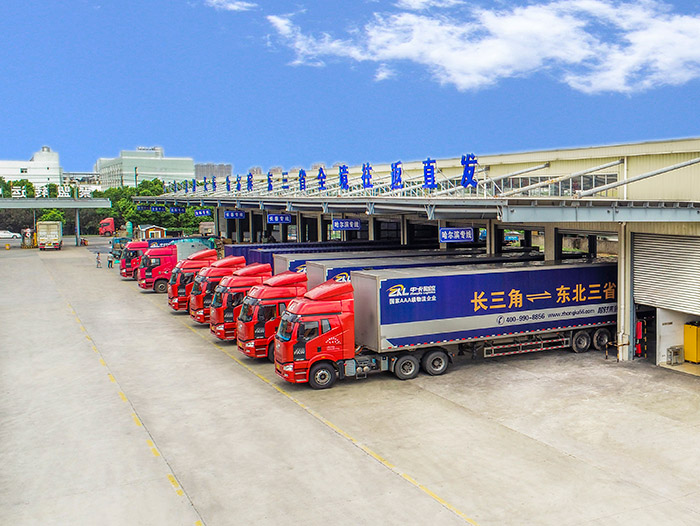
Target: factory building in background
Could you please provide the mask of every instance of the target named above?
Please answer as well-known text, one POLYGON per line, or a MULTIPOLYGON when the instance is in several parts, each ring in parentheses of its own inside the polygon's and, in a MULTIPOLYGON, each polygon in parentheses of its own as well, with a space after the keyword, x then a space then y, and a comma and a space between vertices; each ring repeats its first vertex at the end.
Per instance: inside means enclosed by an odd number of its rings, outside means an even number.
POLYGON ((129 186, 134 187, 140 181, 158 178, 166 183, 179 182, 193 179, 195 175, 194 159, 185 157, 165 157, 163 147, 139 147, 135 150, 122 150, 117 158, 99 158, 95 165, 94 170, 99 176, 100 185, 103 190, 113 187, 129 186))

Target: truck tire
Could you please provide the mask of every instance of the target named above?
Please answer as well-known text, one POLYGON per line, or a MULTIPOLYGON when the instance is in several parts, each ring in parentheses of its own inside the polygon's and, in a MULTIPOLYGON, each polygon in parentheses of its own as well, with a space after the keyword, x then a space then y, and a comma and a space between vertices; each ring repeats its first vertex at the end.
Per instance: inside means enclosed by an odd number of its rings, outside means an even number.
POLYGON ((594 333, 592 342, 595 349, 599 351, 605 351, 611 339, 610 331, 606 328, 598 328, 594 333))
POLYGON ((274 347, 275 343, 274 340, 268 345, 267 356, 267 360, 274 364, 275 362, 274 351, 274 347))
POLYGON ((155 282, 154 288, 155 292, 160 293, 166 293, 167 291, 167 281, 163 280, 159 280, 155 282))
POLYGON ((328 362, 320 362, 313 365, 310 370, 309 377, 309 384, 314 389, 326 389, 332 387, 337 378, 337 374, 333 365, 328 362))
POLYGON ((438 350, 433 350, 426 353, 423 357, 421 364, 423 371, 432 376, 441 375, 445 373, 449 364, 449 360, 447 355, 444 351, 438 350))
POLYGON ((589 332, 585 330, 581 330, 576 332, 573 336, 571 345, 574 352, 579 353, 587 352, 590 348, 591 344, 591 336, 589 332))
POLYGON ((394 373, 397 378, 401 380, 407 380, 415 378, 418 375, 420 366, 418 359, 415 356, 408 354, 399 356, 394 365, 394 373))

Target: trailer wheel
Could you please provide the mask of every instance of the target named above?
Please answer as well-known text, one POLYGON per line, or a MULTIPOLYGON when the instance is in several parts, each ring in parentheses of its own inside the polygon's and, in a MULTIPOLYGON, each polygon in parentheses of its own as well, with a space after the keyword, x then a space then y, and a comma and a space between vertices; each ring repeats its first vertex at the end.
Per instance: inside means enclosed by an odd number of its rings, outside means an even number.
POLYGON ((407 380, 415 378, 419 372, 419 361, 415 356, 408 354, 404 354, 397 359, 394 365, 394 373, 397 378, 401 380, 407 380))
POLYGON ((167 282, 168 281, 160 280, 155 283, 154 288, 155 292, 159 293, 163 293, 167 292, 167 282))
POLYGON ((332 387, 338 377, 335 368, 329 362, 320 362, 312 366, 309 375, 309 384, 314 389, 326 389, 332 387))
POLYGON ((573 335, 572 342, 572 348, 576 353, 580 353, 587 352, 591 345, 591 336, 589 332, 584 330, 580 330, 573 335))
POLYGON ((595 349, 599 351, 605 351, 609 344, 611 339, 610 331, 606 328, 599 328, 593 333, 592 343, 595 349))
POLYGON ((267 354, 267 358, 271 363, 275 363, 274 348, 274 339, 268 346, 267 354))
POLYGON ((421 365, 424 372, 430 375, 440 375, 445 373, 449 364, 449 360, 445 352, 438 350, 434 350, 426 353, 423 357, 421 365))

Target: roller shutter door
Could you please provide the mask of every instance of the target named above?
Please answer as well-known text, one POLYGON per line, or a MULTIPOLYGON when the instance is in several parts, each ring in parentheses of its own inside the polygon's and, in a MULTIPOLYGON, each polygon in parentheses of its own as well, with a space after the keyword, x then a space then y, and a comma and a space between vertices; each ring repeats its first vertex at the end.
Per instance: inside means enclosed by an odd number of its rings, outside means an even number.
POLYGON ((700 316, 700 237, 645 234, 633 234, 633 291, 635 303, 673 310, 700 316))

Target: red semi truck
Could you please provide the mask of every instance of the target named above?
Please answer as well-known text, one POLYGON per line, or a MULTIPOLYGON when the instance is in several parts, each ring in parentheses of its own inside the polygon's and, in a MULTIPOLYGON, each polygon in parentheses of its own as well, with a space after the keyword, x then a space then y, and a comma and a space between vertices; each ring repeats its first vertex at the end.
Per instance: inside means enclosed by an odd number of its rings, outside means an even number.
POLYGON ((111 216, 100 221, 99 226, 99 236, 113 236, 116 232, 114 219, 111 216))
POLYGON ((224 277, 233 274, 233 272, 246 266, 246 261, 244 256, 229 256, 216 261, 209 266, 201 269, 195 278, 193 286, 191 290, 189 302, 189 313, 191 318, 198 323, 203 324, 209 324, 210 305, 216 287, 224 277))
POLYGON ((168 282, 177 263, 192 255, 207 249, 208 246, 201 241, 187 240, 174 240, 172 244, 162 247, 149 248, 142 256, 140 265, 137 271, 138 287, 148 290, 154 290, 159 293, 164 293, 168 291, 168 282))
POLYGON ((147 241, 134 241, 127 243, 122 252, 120 260, 120 276, 127 278, 135 278, 135 271, 140 266, 141 258, 144 252, 148 250, 149 244, 147 241))
POLYGON ((243 301, 237 325, 237 343, 239 351, 251 357, 258 358, 268 358, 272 363, 274 360, 274 337, 280 322, 280 316, 284 313, 289 302, 305 293, 307 289, 307 274, 288 271, 272 277, 259 286, 253 287, 243 301))
POLYGON ((236 333, 237 321, 245 296, 253 286, 260 285, 266 280, 272 277, 272 270, 269 264, 254 263, 236 271, 230 276, 224 277, 216 288, 210 308, 210 331, 219 339, 225 341, 236 341, 236 333))
POLYGON ((194 284, 194 280, 198 272, 203 268, 207 267, 216 262, 218 258, 218 252, 214 249, 208 249, 196 253, 178 262, 172 272, 168 285, 168 304, 174 311, 188 310, 190 294, 194 284))
POLYGON ((278 330, 275 347, 275 368, 278 375, 292 383, 308 383, 315 389, 330 388, 338 378, 365 378, 370 372, 389 371, 402 380, 414 378, 421 368, 429 375, 442 375, 456 354, 480 355, 484 358, 571 347, 576 352, 586 352, 591 346, 603 351, 612 339, 617 314, 616 291, 617 267, 616 263, 553 264, 525 263, 455 267, 376 270, 352 272, 352 283, 329 280, 289 303, 278 330))

